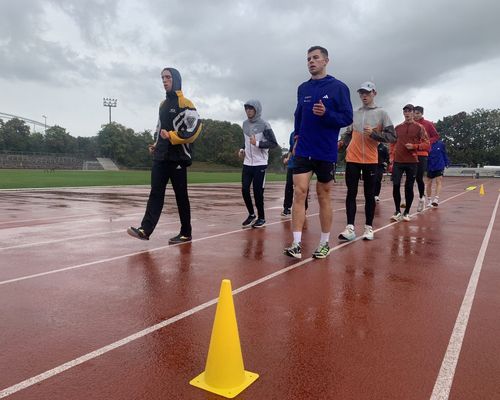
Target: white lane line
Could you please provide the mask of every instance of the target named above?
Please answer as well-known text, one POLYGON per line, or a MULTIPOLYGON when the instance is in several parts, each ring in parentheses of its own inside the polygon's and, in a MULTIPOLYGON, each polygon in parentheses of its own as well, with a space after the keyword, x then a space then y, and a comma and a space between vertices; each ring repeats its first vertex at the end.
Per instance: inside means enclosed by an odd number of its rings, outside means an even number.
MULTIPOLYGON (((21 244, 12 246, 0 247, 0 251, 42 245, 74 240, 100 235, 115 234, 113 233, 123 232, 124 228, 120 230, 110 231, 102 233, 68 237, 49 241, 34 242, 21 244)), ((116 221, 128 220, 132 216, 145 214, 142 212, 140 213, 133 213, 125 215, 116 216, 110 215, 107 217, 103 217, 102 214, 92 214, 100 217, 90 220, 81 221, 75 220, 55 222, 56 223, 73 223, 102 221, 104 222, 109 221, 109 217, 116 221)), ((247 215, 247 211, 243 212, 238 212, 227 214, 225 216, 236 216, 242 214, 247 215)), ((179 223, 177 219, 167 223, 159 223, 158 226, 168 224, 179 223)), ((12 223, 17 222, 23 222, 38 221, 36 220, 13 221, 13 219, 12 223)), ((283 207, 272 207, 264 209, 266 210, 279 208, 280 209, 283 207)), ((200 218, 196 219, 192 219, 192 221, 205 220, 200 218)), ((17 228, 29 228, 29 226, 14 227, 17 228)), ((72 218, 72 216, 68 216, 66 217, 58 217, 61 218, 72 218)), ((46 219, 39 219, 43 221, 51 221, 46 219)), ((12 222, 5 222, 5 225, 12 222)), ((52 229, 53 224, 48 228, 52 229)), ((216 227, 216 224, 212 225, 216 227)))
MULTIPOLYGON (((181 245, 186 245, 184 244, 178 244, 176 245, 167 245, 151 249, 130 253, 119 256, 108 258, 62 268, 47 271, 35 274, 18 277, 3 281, 0 281, 0 286, 35 278, 85 267, 122 259, 146 253, 151 253, 157 251, 175 247, 181 245)), ((217 234, 192 240, 192 243, 242 232, 246 231, 248 229, 239 229, 230 231, 217 234)), ((445 200, 441 201, 441 204, 460 196, 471 192, 464 191, 445 200)), ((292 220, 288 218, 274 222, 265 224, 268 226, 283 223, 292 220)), ((397 221, 380 228, 373 231, 377 232, 389 226, 394 225, 397 221)), ((317 216, 319 213, 306 214, 306 218, 317 216)), ((345 210, 345 208, 333 210, 335 212, 345 210)), ((358 237, 359 240, 362 237, 358 237)))
MULTIPOLYGON (((75 240, 91 237, 95 236, 112 234, 117 233, 123 233, 126 228, 124 227, 119 230, 110 231, 98 233, 94 233, 83 235, 77 236, 73 236, 47 241, 33 242, 10 246, 0 247, 0 252, 5 250, 50 244, 54 243, 58 243, 66 241, 75 240)), ((100 221, 109 221, 110 217, 116 222, 118 221, 127 220, 132 216, 138 215, 142 215, 145 213, 141 212, 142 213, 135 213, 117 217, 113 217, 112 215, 109 217, 103 217, 85 221, 87 222, 100 221)), ((156 226, 161 226, 173 224, 178 224, 180 220, 176 219, 176 220, 164 223, 160 223, 156 226)), ((243 212, 237 212, 233 213, 225 214, 225 216, 236 216, 242 214, 247 215, 247 211, 243 212)), ((203 219, 199 218, 190 220, 193 221, 203 221, 208 220, 212 217, 207 217, 209 218, 203 219)), ((75 223, 75 221, 64 221, 61 223, 75 223)), ((265 210, 276 208, 283 208, 281 207, 274 207, 270 208, 266 208, 265 210)), ((208 225, 209 226, 215 226, 218 224, 208 225)), ((52 229, 52 224, 49 228, 52 229)), ((27 228, 24 225, 23 228, 27 228)), ((84 221, 80 221, 83 223, 84 221)))
MULTIPOLYGON (((98 357, 104 354, 165 327, 185 318, 201 311, 216 303, 218 299, 215 298, 184 312, 115 342, 77 358, 67 362, 47 371, 6 388, 0 391, 0 398, 3 398, 34 385, 90 360, 98 357)), ((315 260, 311 257, 276 271, 266 276, 249 283, 233 291, 234 296, 294 269, 315 260)), ((332 248, 332 252, 356 242, 362 238, 360 237, 355 240, 342 243, 332 248)), ((232 233, 245 231, 241 229, 235 231, 218 234, 210 237, 221 236, 232 233)), ((387 228, 399 222, 392 222, 376 230, 378 231, 387 228)), ((443 203, 455 197, 468 193, 464 192, 445 200, 441 203, 443 203)), ((272 224, 282 223, 286 221, 279 221, 272 224)), ((114 257, 114 259, 126 257, 126 256, 114 257)), ((159 248, 148 251, 154 251, 162 248, 159 248)), ((203 240, 208 238, 197 239, 203 240)))
MULTIPOLYGON (((0 222, 0 225, 8 225, 24 223, 33 223, 40 222, 49 224, 51 223, 55 224, 64 223, 74 223, 94 221, 104 221, 109 220, 109 217, 122 218, 127 218, 134 215, 141 215, 144 213, 127 213, 126 211, 120 210, 123 215, 119 215, 117 216, 112 214, 108 211, 108 215, 103 215, 104 209, 101 213, 83 214, 85 215, 80 214, 70 215, 58 217, 48 217, 33 219, 19 220, 13 219, 8 221, 4 221, 0 222), (90 220, 89 221, 89 217, 97 217, 90 220)), ((19 226, 4 228, 2 229, 24 228, 31 226, 21 225, 19 226)))
MULTIPOLYGON (((0 252, 6 250, 21 248, 65 242, 66 241, 84 239, 89 237, 98 236, 123 232, 123 229, 119 230, 111 231, 106 232, 68 237, 47 241, 34 242, 4 247, 0 247, 0 252)), ((51 220, 72 218, 75 216, 66 216, 64 217, 59 217, 27 220, 6 222, 0 222, 0 226, 2 224, 38 221, 46 221, 50 222, 51 220)), ((128 219, 132 216, 144 214, 142 213, 132 213, 130 214, 122 215, 113 218, 115 221, 128 219)), ((99 217, 91 220, 87 220, 84 222, 97 221, 108 221, 108 217, 102 217, 101 214, 92 214, 88 216, 99 216, 99 217)), ((80 221, 73 219, 69 221, 61 221, 56 223, 79 223, 80 221)), ((276 207, 269 207, 264 210, 282 209, 281 205, 276 207)), ((245 212, 231 213, 231 215, 247 214, 245 212)), ((392 200, 392 198, 381 199, 381 202, 392 200)), ((455 186, 463 183, 456 183, 458 184, 449 185, 444 188, 455 186)), ((177 222, 169 222, 167 223, 160 223, 159 225, 169 224, 177 222)), ((361 207, 365 203, 361 203, 356 206, 361 207)), ((334 210, 336 211, 341 211, 345 209, 334 210)), ((209 226, 216 226, 216 224, 208 225, 209 226)), ((26 226, 22 226, 22 228, 26 228, 26 226)))
MULTIPOLYGON (((3 285, 21 281, 35 278, 53 274, 99 264, 122 259, 135 256, 146 253, 150 253, 179 246, 184 244, 177 244, 175 245, 167 245, 151 249, 135 252, 113 257, 71 266, 47 271, 35 274, 24 276, 3 281, 0 281, 0 285, 3 285)), ((240 229, 225 232, 192 240, 192 243, 202 241, 219 237, 247 231, 247 230, 239 228, 240 229)), ((290 221, 290 219, 288 219, 265 224, 268 225, 273 225, 290 221)), ((310 214, 309 217, 319 215, 317 214, 310 214)))
MULTIPOLYGON (((176 322, 201 311, 217 303, 218 297, 175 316, 108 345, 46 371, 40 374, 6 388, 0 391, 0 398, 3 398, 34 385, 76 366, 93 359, 113 350, 161 329, 176 322)), ((232 291, 234 295, 242 292, 307 263, 314 259, 309 258, 273 273, 232 291)))
MULTIPOLYGON (((3 398, 34 385, 74 367, 134 341, 203 310, 217 303, 218 298, 215 298, 182 313, 142 330, 122 339, 67 362, 47 371, 6 388, 0 391, 0 398, 3 398)), ((308 263, 315 259, 311 257, 279 270, 247 284, 237 289, 233 290, 232 294, 236 295, 265 282, 308 263)), ((340 244, 332 248, 332 252, 355 242, 351 241, 340 244)), ((392 226, 395 223, 390 223, 386 227, 392 226)), ((241 232, 241 229, 233 232, 241 232)), ((221 236, 225 234, 215 235, 221 236)))
MULTIPOLYGON (((108 231, 99 233, 93 233, 84 235, 67 237, 60 239, 56 239, 48 241, 33 242, 10 246, 0 247, 0 252, 6 250, 36 246, 57 243, 68 241, 81 239, 91 237, 119 233, 123 233, 126 228, 124 227, 119 230, 108 231)), ((115 222, 129 219, 129 216, 134 215, 143 215, 143 213, 136 213, 126 216, 122 216, 114 218, 113 219, 115 222)), ((176 219, 176 220, 163 223, 160 223, 156 226, 161 226, 174 224, 178 224, 180 220, 176 219)), ((237 212, 233 213, 225 214, 225 216, 236 216, 242 214, 248 215, 246 211, 244 212, 237 212)), ((110 218, 101 218, 93 220, 89 220, 86 222, 93 221, 108 221, 110 218)), ((206 218, 202 219, 200 218, 190 220, 193 221, 208 221, 211 217, 206 218)), ((265 210, 276 208, 283 208, 281 207, 275 207, 271 208, 266 208, 265 210)), ((206 225, 209 226, 217 226, 217 224, 206 225)), ((70 221, 68 222, 74 223, 74 221, 70 221)), ((217 219, 220 217, 216 217, 217 219)))
POLYGON ((492 215, 476 260, 462 304, 460 308, 450 340, 436 381, 430 399, 433 400, 448 400, 453 381, 454 376, 460 353, 476 291, 479 278, 482 268, 484 259, 490 239, 494 223, 500 200, 499 194, 492 215))
MULTIPOLYGON (((67 241, 83 239, 92 237, 109 235, 117 233, 123 234, 125 232, 125 228, 123 227, 118 230, 106 231, 107 232, 92 233, 84 235, 67 237, 60 239, 56 239, 48 241, 34 242, 5 247, 0 247, 0 252, 7 250, 30 247, 44 245, 58 243, 67 241)), ((158 224, 157 226, 163 226, 168 225, 179 224, 178 220, 172 221, 158 224)), ((197 219, 193 219, 190 221, 197 221, 197 219)))

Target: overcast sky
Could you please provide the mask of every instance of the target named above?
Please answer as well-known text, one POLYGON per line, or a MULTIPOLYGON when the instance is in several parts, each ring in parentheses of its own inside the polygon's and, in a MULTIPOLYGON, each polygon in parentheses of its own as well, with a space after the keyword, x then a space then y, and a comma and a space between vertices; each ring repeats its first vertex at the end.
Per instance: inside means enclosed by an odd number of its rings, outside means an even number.
POLYGON ((40 121, 62 126, 73 136, 94 136, 108 120, 108 109, 102 106, 103 97, 117 98, 118 106, 111 111, 113 120, 137 131, 152 130, 156 124, 158 103, 165 96, 159 73, 164 66, 174 66, 183 75, 183 91, 195 104, 202 117, 241 123, 244 117, 243 102, 254 97, 262 101, 264 118, 270 121, 280 144, 286 143, 293 121, 297 85, 309 78, 306 66, 306 50, 313 45, 322 45, 330 51, 329 73, 349 86, 354 107, 360 107, 356 90, 361 82, 372 79, 378 87, 377 103, 386 108, 395 124, 402 121, 401 108, 406 102, 425 106, 425 117, 435 121, 449 115, 478 108, 499 108, 500 78, 500 0, 481 0, 462 2, 447 0, 422 0, 410 2, 398 0, 314 0, 245 1, 231 0, 196 1, 178 0, 0 0, 0 112, 18 115, 40 121))

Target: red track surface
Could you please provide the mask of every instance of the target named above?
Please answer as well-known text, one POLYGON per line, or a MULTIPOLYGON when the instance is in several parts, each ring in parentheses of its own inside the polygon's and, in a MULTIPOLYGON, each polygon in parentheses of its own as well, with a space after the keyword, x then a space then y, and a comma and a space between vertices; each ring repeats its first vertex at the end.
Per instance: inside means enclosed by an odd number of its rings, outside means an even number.
MULTIPOLYGON (((178 233, 177 214, 169 188, 165 213, 149 243, 132 239, 124 233, 127 226, 139 224, 149 189, 139 187, 17 191, 0 191, 0 399, 220 399, 187 383, 204 369, 215 309, 212 301, 217 298, 222 278, 231 279, 233 290, 252 284, 234 296, 245 367, 261 376, 237 399, 430 399, 434 388, 451 387, 449 399, 500 399, 500 290, 500 217, 494 210, 500 194, 500 181, 445 178, 440 208, 424 211, 408 223, 389 224, 393 209, 390 183, 385 183, 375 219, 375 241, 357 241, 337 247, 327 260, 308 259, 319 238, 317 203, 313 199, 303 239, 305 258, 301 261, 282 256, 282 249, 291 239, 290 222, 279 217, 284 185, 274 183, 266 188, 267 228, 241 231, 240 225, 246 214, 238 185, 191 186, 194 243, 168 247, 167 239, 178 233), (443 360, 450 366, 447 350, 457 320, 469 283, 476 276, 478 281, 472 292, 470 317, 461 320, 462 332, 455 354, 459 361, 439 376, 443 360), (485 196, 479 195, 479 184, 484 183, 485 196), (475 191, 464 191, 470 185, 478 186, 475 191), (132 337, 149 326, 155 328, 132 337)), ((345 186, 336 184, 333 193, 334 220, 331 245, 345 224, 345 186)), ((361 232, 365 215, 358 195, 357 232, 361 232)))

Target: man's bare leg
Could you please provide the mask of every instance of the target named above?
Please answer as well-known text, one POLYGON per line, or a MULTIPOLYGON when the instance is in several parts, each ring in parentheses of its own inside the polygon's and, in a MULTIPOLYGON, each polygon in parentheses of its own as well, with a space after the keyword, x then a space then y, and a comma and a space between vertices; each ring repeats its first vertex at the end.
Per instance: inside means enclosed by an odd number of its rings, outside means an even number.
POLYGON ((331 195, 332 181, 325 183, 317 182, 316 188, 319 204, 320 209, 319 214, 321 229, 322 233, 326 233, 330 232, 332 224, 332 214, 331 199, 331 195))
POLYGON ((294 194, 292 210, 292 232, 302 232, 305 220, 305 202, 307 195, 309 184, 312 175, 312 171, 307 173, 293 175, 294 190, 294 194))

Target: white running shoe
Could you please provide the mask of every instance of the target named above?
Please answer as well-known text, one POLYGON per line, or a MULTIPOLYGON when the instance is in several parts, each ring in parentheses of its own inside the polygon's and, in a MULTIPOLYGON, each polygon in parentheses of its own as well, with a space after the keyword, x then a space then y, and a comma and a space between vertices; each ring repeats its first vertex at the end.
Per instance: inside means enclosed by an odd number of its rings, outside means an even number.
POLYGON ((408 214, 404 214, 402 218, 403 220, 403 221, 407 222, 411 221, 411 216, 408 214))
POLYGON ((401 212, 396 212, 391 216, 390 220, 395 221, 397 222, 402 220, 402 216, 401 212))
POLYGON ((353 225, 349 224, 350 225, 347 225, 344 231, 339 234, 338 238, 339 240, 350 241, 354 240, 356 237, 355 231, 353 225))
POLYGON ((364 232, 363 237, 362 235, 363 240, 373 240, 374 238, 374 234, 372 226, 366 225, 365 224, 364 232))
POLYGON ((425 198, 423 197, 421 197, 418 202, 417 211, 418 212, 422 212, 425 208, 425 198))
POLYGON ((434 207, 438 207, 439 203, 439 198, 437 195, 432 202, 432 206, 434 207))

